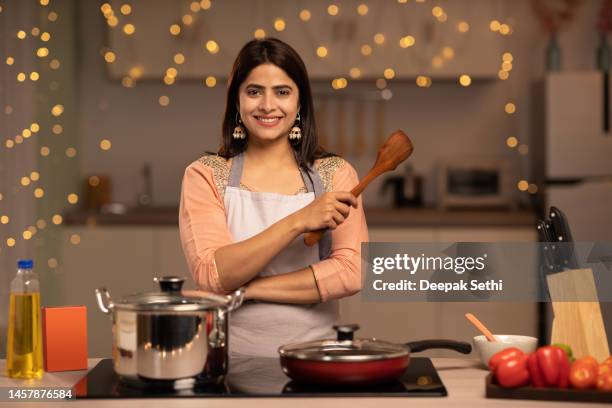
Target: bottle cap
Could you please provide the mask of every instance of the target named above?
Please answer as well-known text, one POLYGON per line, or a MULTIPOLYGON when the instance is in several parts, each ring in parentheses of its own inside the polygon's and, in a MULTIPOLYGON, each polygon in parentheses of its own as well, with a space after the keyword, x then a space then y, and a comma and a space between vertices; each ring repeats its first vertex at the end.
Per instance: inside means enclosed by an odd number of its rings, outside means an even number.
POLYGON ((30 259, 23 259, 18 261, 17 266, 20 269, 32 269, 33 267, 33 261, 30 259))

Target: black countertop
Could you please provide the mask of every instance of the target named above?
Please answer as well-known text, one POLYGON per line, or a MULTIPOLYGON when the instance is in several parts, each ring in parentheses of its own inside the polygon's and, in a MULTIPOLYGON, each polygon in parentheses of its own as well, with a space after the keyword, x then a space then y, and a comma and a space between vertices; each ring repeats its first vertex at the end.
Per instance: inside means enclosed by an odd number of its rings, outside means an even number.
MULTIPOLYGON (((535 225, 536 215, 534 211, 528 210, 488 210, 483 209, 455 210, 440 210, 433 208, 394 208, 366 207, 365 210, 368 227, 395 227, 399 228, 412 227, 531 227, 535 225)), ((115 226, 178 226, 178 207, 152 207, 150 208, 136 208, 128 210, 125 214, 103 214, 95 212, 79 211, 64 214, 64 225, 115 226)))

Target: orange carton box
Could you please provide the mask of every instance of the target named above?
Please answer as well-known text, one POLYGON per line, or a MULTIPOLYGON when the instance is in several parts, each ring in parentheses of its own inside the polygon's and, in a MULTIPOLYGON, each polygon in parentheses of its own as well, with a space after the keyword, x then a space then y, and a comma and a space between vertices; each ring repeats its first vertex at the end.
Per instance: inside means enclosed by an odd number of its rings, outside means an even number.
POLYGON ((60 371, 83 370, 87 369, 87 311, 86 306, 66 306, 64 307, 42 307, 42 314, 44 366, 45 371, 49 372, 60 371))

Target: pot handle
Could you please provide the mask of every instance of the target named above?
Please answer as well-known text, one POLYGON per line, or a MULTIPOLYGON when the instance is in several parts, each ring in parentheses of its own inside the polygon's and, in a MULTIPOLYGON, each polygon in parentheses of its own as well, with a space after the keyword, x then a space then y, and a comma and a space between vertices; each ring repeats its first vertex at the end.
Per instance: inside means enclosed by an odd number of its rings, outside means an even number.
POLYGON ((411 352, 419 352, 424 351, 430 349, 450 349, 458 352, 463 354, 467 354, 471 353, 472 349, 471 344, 465 342, 443 339, 433 339, 431 340, 424 340, 405 343, 411 350, 411 352))
POLYGON ((110 314, 110 313, 114 307, 114 303, 112 301, 109 293, 106 288, 96 288, 95 291, 98 306, 101 311, 106 314, 110 314))
POLYGON ((240 288, 236 290, 232 293, 226 296, 228 303, 228 311, 230 312, 240 307, 242 304, 244 300, 246 288, 244 287, 240 287, 240 288))

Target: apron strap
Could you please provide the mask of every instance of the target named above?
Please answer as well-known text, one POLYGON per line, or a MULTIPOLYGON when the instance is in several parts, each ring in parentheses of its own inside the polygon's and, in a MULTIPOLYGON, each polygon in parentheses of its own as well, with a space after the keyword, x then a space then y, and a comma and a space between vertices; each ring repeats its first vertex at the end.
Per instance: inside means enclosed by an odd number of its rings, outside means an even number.
POLYGON ((241 153, 233 157, 227 187, 233 187, 240 188, 240 182, 242 174, 244 161, 244 157, 242 153, 241 153))
MULTIPOLYGON (((307 183, 307 179, 312 184, 316 199, 325 193, 323 183, 318 172, 314 168, 313 166, 308 166, 308 173, 305 178, 303 174, 304 182, 307 183)), ((322 238, 319 242, 319 257, 321 261, 328 258, 331 252, 331 245, 332 243, 331 232, 328 228, 324 234, 322 238)), ((304 173, 301 167, 300 166, 300 171, 304 173)))
POLYGON ((309 174, 310 172, 310 168, 307 172, 301 167, 299 167, 299 170, 304 183, 307 190, 307 192, 314 192, 316 197, 317 195, 314 184, 313 177, 309 174))
MULTIPOLYGON (((315 199, 324 194, 324 187, 319 174, 312 166, 309 166, 307 172, 300 166, 299 169, 302 178, 308 192, 314 192, 315 199)), ((242 174, 244 162, 243 152, 233 157, 227 186, 230 187, 240 188, 240 182, 242 174)), ((319 242, 319 256, 320 260, 328 258, 331 251, 331 230, 327 230, 319 242)))

